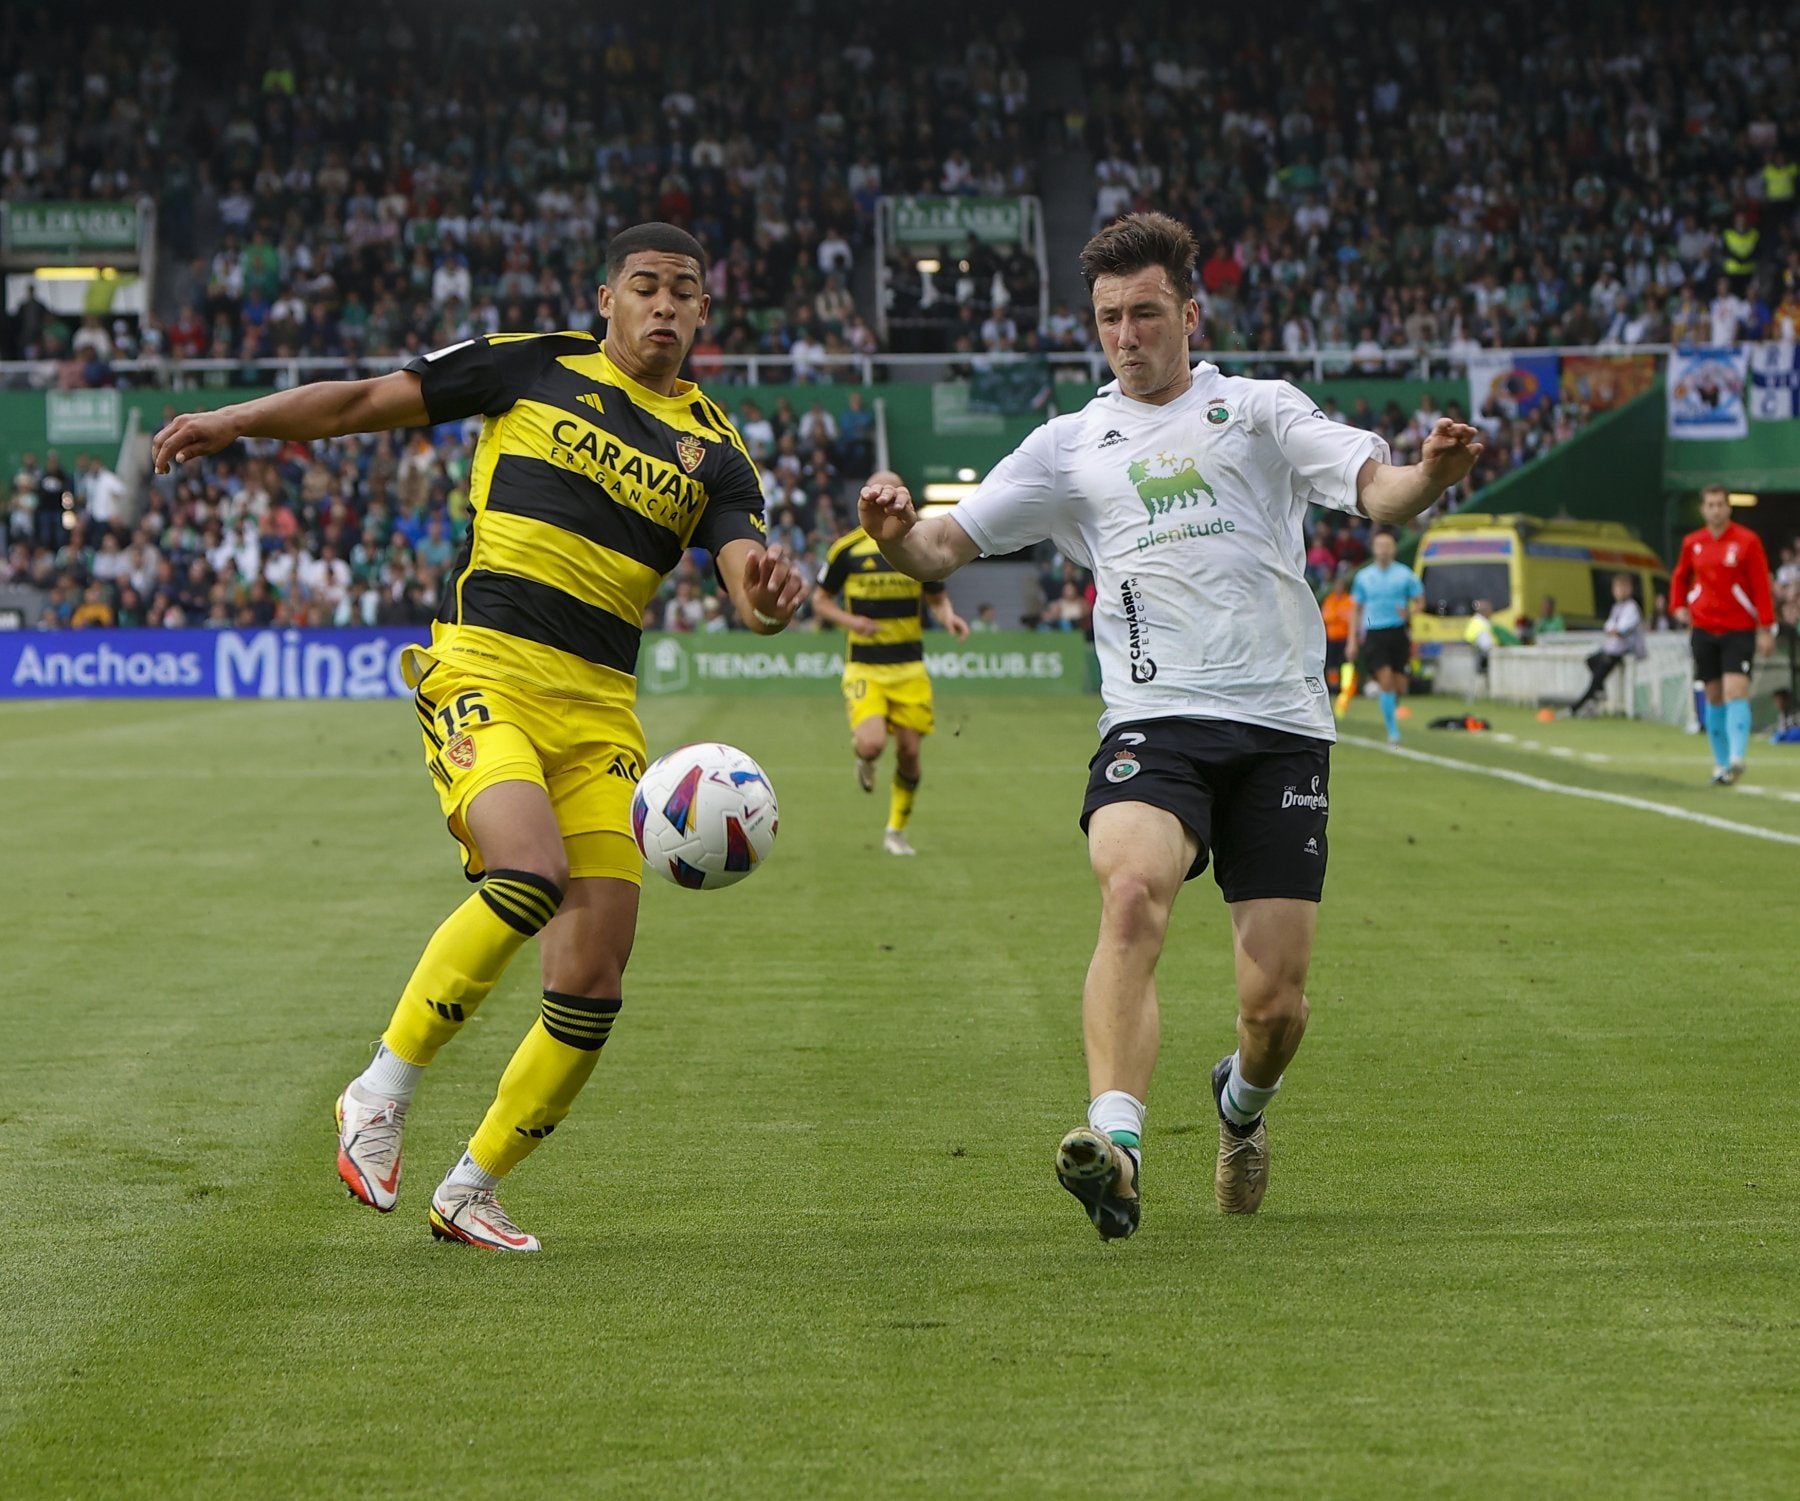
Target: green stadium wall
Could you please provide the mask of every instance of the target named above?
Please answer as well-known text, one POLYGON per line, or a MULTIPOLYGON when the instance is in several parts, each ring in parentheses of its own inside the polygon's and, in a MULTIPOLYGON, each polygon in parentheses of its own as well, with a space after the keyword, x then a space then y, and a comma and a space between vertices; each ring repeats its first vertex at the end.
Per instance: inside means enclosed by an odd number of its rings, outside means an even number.
POLYGON ((120 391, 121 437, 101 442, 62 442, 52 445, 48 438, 47 392, 0 392, 0 477, 8 487, 26 451, 35 454, 41 466, 47 449, 54 445, 67 471, 73 477, 77 455, 95 455, 111 466, 117 461, 124 431, 129 428, 131 413, 138 413, 140 432, 147 437, 162 427, 165 411, 172 406, 177 412, 219 406, 268 394, 268 389, 209 389, 120 391))
POLYGON ((1745 439, 1697 441, 1664 440, 1663 466, 1664 483, 1671 491, 1692 492, 1709 483, 1721 483, 1737 491, 1800 491, 1800 421, 1751 422, 1745 439))

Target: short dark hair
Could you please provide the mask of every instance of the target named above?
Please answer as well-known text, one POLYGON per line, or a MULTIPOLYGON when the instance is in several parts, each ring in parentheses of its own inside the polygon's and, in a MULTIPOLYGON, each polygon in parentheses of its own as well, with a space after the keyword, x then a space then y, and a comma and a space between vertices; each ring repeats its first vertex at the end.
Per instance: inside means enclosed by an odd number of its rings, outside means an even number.
POLYGON ((1714 482, 1703 485, 1700 493, 1702 497, 1712 493, 1716 493, 1729 495, 1728 487, 1724 483, 1714 482))
POLYGON ((1154 211, 1123 216, 1090 238, 1080 254, 1081 271, 1090 294, 1098 278, 1104 275, 1126 275, 1154 266, 1163 267, 1179 300, 1184 303, 1193 297, 1193 272, 1198 250, 1192 234, 1184 224, 1170 216, 1154 211))
POLYGON ((672 224, 658 221, 639 224, 623 230, 608 243, 606 250, 607 281, 611 280, 622 272, 629 255, 642 252, 668 253, 690 257, 698 263, 702 277, 706 274, 708 262, 704 248, 694 236, 672 224))

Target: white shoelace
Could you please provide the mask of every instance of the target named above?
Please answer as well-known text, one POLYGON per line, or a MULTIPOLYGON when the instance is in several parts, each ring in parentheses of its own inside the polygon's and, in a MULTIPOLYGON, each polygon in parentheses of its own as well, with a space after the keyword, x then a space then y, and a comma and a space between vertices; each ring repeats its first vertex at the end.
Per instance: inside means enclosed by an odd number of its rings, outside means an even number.
POLYGON ((378 1110, 358 1118, 354 1142, 358 1154, 383 1165, 390 1164, 398 1153, 405 1111, 397 1102, 387 1101, 378 1110))

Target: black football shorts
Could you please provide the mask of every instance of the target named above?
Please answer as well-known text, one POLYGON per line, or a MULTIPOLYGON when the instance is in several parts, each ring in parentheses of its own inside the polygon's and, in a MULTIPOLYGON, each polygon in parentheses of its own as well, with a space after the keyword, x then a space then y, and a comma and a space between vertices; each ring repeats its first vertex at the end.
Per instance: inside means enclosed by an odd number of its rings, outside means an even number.
POLYGON ((1174 814, 1199 839, 1199 853, 1186 878, 1194 879, 1212 862, 1216 881, 1228 902, 1274 897, 1319 901, 1327 865, 1327 823, 1330 742, 1297 733, 1228 721, 1162 717, 1120 725, 1108 734, 1090 763, 1090 777, 1080 819, 1084 833, 1096 809, 1120 801, 1146 803, 1174 814))
POLYGON ((1727 673, 1750 674, 1755 657, 1755 631, 1741 630, 1715 634, 1695 628, 1691 633, 1691 649, 1696 681, 1714 682, 1727 673))

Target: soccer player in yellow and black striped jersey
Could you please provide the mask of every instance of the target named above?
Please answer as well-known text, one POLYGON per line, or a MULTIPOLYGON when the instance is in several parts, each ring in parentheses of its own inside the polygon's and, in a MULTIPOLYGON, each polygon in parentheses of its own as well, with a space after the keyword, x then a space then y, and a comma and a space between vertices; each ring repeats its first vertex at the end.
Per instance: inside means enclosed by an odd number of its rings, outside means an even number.
MULTIPOLYGON (((839 539, 829 551, 825 570, 813 594, 814 613, 826 623, 847 631, 843 688, 853 738, 858 783, 866 793, 874 790, 877 760, 891 733, 896 743, 896 764, 883 847, 893 855, 915 854, 906 832, 921 774, 920 754, 923 736, 932 732, 934 721, 931 682, 924 662, 922 606, 928 606, 941 625, 960 641, 969 635, 968 625, 956 612, 942 582, 920 584, 888 563, 872 539, 860 528, 839 539)), ((899 475, 881 470, 868 483, 901 485, 899 475)))
POLYGON ((404 1118, 422 1071, 488 995, 515 952, 536 935, 544 971, 541 1012, 504 1073, 496 1098, 465 1153, 432 1195, 430 1226, 437 1237, 503 1251, 539 1249, 494 1200, 499 1181, 563 1120, 593 1068, 621 1005, 621 981, 635 932, 641 862, 630 833, 630 801, 646 755, 634 709, 636 656, 643 609, 689 545, 710 550, 741 621, 764 635, 784 628, 806 593, 802 576, 764 547, 758 474, 724 411, 678 374, 707 313, 704 249, 689 234, 667 224, 629 228, 610 242, 598 309, 609 325, 604 343, 583 332, 465 339, 374 380, 314 384, 229 408, 179 417, 154 440, 159 472, 250 435, 301 440, 482 417, 469 483, 474 523, 427 646, 407 654, 427 765, 476 892, 437 929, 407 984, 372 1063, 339 1097, 339 1172, 354 1196, 384 1212, 396 1203, 404 1118))

